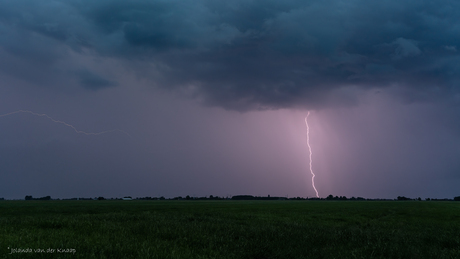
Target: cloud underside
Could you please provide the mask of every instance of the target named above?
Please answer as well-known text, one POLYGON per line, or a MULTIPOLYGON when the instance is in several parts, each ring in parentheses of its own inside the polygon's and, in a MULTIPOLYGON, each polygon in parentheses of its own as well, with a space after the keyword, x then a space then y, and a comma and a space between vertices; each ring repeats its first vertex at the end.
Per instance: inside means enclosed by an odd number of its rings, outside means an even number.
POLYGON ((113 87, 116 86, 116 83, 111 81, 91 72, 86 70, 81 70, 83 71, 79 71, 79 81, 80 85, 89 90, 91 90, 95 91, 109 87, 113 87))
POLYGON ((460 58, 457 48, 460 37, 459 3, 452 1, 382 1, 374 2, 352 1, 205 1, 111 1, 3 1, 0 5, 0 51, 11 58, 0 65, 2 70, 28 78, 40 72, 48 74, 50 78, 60 73, 70 75, 86 89, 97 90, 117 85, 115 79, 91 68, 68 64, 74 62, 70 53, 102 59, 109 58, 125 64, 124 68, 134 70, 153 85, 192 96, 208 104, 236 110, 271 109, 301 106, 311 108, 353 104, 358 91, 395 86, 416 99, 420 96, 450 97, 457 94, 460 71, 460 58), (21 66, 11 66, 11 61, 30 64, 26 72, 21 66))

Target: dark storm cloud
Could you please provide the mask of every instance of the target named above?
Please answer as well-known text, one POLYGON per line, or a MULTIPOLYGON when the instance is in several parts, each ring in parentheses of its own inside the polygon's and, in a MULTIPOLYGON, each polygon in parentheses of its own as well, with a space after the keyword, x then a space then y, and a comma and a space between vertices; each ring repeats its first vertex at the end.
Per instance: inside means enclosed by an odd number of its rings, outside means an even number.
POLYGON ((116 86, 116 83, 106 79, 89 71, 85 70, 82 70, 77 73, 79 77, 79 82, 84 88, 95 91, 97 90, 104 89, 104 88, 116 86))
MULTIPOLYGON (((460 61, 457 45, 460 40, 460 4, 455 1, 345 1, 201 1, 50 1, 42 2, 18 1, 0 3, 0 28, 3 32, 0 41, 2 49, 13 56, 51 64, 68 58, 64 46, 80 54, 119 59, 156 85, 191 95, 209 104, 237 110, 276 108, 300 106, 319 107, 330 105, 346 105, 354 102, 355 91, 397 85, 412 100, 429 99, 433 96, 450 96, 458 93, 460 61), (38 43, 31 45, 30 40, 38 43)), ((102 80, 83 85, 103 86, 102 80)))

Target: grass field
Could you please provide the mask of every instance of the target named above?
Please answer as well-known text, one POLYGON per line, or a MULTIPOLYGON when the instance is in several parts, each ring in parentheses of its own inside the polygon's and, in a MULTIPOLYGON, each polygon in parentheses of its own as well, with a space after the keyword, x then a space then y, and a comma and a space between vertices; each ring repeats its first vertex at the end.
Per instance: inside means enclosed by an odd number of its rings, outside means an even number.
POLYGON ((374 201, 165 201, 0 201, 0 258, 7 258, 251 258, 258 259, 281 258, 460 258, 460 202, 374 201))

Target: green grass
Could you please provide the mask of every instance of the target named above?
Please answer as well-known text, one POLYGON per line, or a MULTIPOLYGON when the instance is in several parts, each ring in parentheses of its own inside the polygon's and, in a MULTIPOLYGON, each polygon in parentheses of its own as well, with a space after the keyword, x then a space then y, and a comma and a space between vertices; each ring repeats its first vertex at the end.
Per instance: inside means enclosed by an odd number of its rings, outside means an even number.
POLYGON ((0 258, 239 258, 269 259, 274 258, 460 258, 460 202, 395 201, 391 202, 363 201, 0 201, 0 258), (44 249, 45 253, 10 253, 12 248, 44 249), (56 249, 75 249, 75 253, 46 253, 47 248, 56 249))

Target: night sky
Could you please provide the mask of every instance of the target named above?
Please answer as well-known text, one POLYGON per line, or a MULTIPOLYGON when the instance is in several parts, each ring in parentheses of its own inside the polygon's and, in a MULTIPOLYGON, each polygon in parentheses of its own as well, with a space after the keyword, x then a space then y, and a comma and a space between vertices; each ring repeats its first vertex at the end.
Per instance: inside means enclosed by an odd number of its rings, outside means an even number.
POLYGON ((330 194, 349 197, 384 198, 408 197, 452 198, 460 193, 460 1, 358 1, 354 0, 294 1, 137 0, 53 1, 0 0, 0 196, 9 199, 49 196, 53 198, 89 197, 227 196, 243 194, 262 196, 315 197, 309 166, 305 119, 309 110, 310 140, 316 186, 322 198, 330 194), (30 111, 37 114, 22 112, 1 116, 19 110, 30 111), (84 134, 110 131, 99 135, 84 134))

